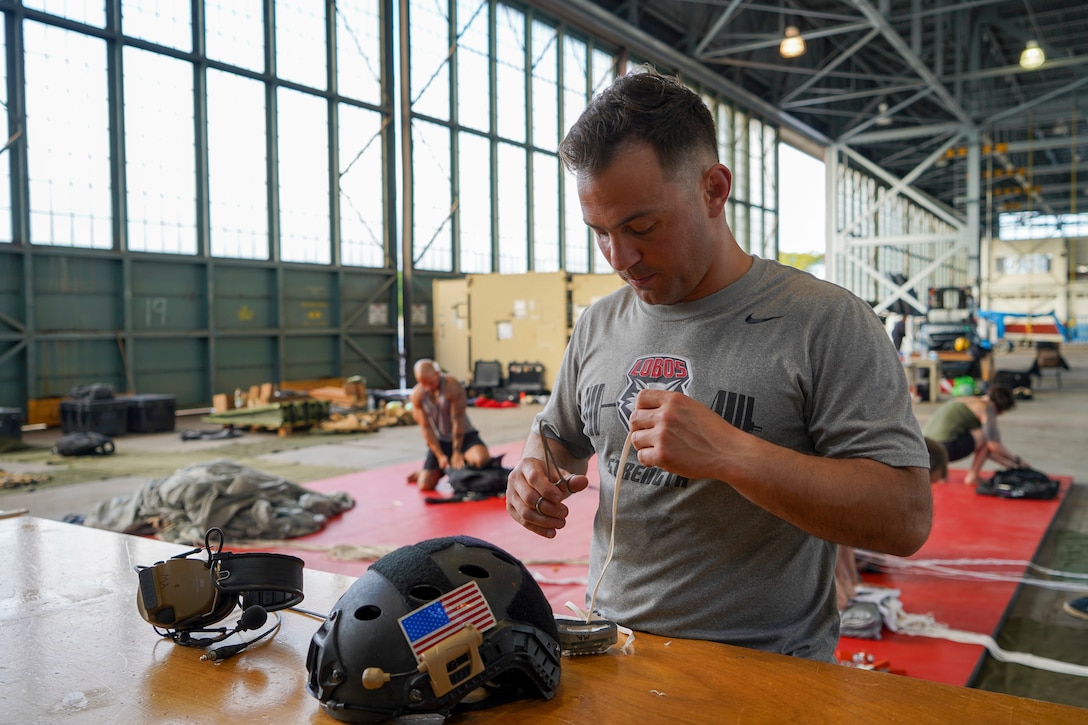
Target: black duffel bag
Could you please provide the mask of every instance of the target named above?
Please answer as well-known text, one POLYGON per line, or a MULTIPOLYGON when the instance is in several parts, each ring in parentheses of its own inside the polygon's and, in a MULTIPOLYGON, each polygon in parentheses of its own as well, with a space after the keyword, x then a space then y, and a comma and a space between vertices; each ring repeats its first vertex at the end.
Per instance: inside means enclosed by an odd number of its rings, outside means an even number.
POLYGON ((1006 469, 996 472, 991 479, 979 482, 976 492, 983 495, 989 495, 1013 499, 1037 499, 1046 500, 1054 498, 1057 494, 1060 487, 1059 482, 1050 478, 1043 472, 1027 467, 1006 469))
POLYGON ((60 437, 51 449, 53 453, 68 456, 108 455, 114 453, 114 443, 110 437, 96 432, 73 432, 60 437))

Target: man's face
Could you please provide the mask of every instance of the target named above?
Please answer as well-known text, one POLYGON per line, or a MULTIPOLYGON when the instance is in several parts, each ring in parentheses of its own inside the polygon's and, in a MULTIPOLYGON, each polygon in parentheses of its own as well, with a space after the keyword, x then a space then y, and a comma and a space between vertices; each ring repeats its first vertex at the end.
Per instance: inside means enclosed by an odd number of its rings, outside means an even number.
POLYGON ((608 262, 642 300, 650 304, 673 304, 698 299, 721 288, 710 274, 716 257, 722 250, 722 241, 713 227, 714 217, 720 214, 728 188, 716 206, 707 192, 707 175, 695 171, 682 174, 672 181, 666 178, 651 147, 639 143, 619 153, 604 171, 594 176, 582 172, 577 176, 578 191, 585 222, 593 230, 598 245, 608 262))

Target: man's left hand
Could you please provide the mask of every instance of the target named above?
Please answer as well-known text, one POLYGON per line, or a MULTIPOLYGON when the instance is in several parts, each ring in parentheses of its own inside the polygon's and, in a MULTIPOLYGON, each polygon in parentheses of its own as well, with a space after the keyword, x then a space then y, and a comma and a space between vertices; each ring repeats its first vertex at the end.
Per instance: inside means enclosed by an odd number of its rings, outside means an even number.
POLYGON ((630 420, 631 443, 640 464, 655 467, 689 478, 718 478, 729 449, 727 439, 740 432, 703 404, 679 392, 651 389, 639 392, 630 420))

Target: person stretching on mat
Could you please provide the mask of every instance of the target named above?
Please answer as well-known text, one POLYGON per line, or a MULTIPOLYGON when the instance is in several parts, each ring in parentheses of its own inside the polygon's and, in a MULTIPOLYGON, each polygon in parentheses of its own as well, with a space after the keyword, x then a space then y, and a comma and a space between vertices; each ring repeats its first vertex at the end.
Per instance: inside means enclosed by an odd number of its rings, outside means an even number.
POLYGON ((408 483, 418 483, 421 492, 434 490, 439 480, 449 468, 461 469, 466 465, 477 468, 486 466, 490 461, 489 450, 467 416, 467 397, 464 388, 455 377, 444 373, 434 360, 421 359, 414 364, 414 374, 417 382, 410 395, 413 417, 420 428, 428 450, 422 469, 409 474, 408 483))
POLYGON ((1001 443, 997 420, 998 416, 1016 406, 1012 392, 1007 387, 993 385, 984 396, 953 399, 943 404, 923 426, 923 435, 943 444, 947 451, 949 461, 956 461, 974 455, 970 469, 963 480, 966 485, 977 485, 979 473, 987 460, 992 460, 997 464, 1006 468, 1028 467, 1028 463, 1001 443))

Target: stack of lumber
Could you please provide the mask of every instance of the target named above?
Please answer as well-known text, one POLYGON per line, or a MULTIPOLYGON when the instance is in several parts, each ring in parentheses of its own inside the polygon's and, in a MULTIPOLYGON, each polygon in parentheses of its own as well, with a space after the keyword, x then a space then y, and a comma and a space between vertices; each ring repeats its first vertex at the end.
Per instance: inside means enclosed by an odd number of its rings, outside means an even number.
POLYGON ((358 379, 350 379, 341 386, 324 386, 311 389, 307 392, 311 398, 328 401, 335 406, 351 410, 367 408, 367 388, 365 383, 358 379))
POLYGON ((369 412, 359 412, 355 411, 345 414, 332 413, 328 420, 320 422, 319 429, 323 432, 337 433, 374 432, 381 428, 408 425, 414 425, 415 421, 410 411, 398 407, 369 412))
POLYGON ((402 409, 369 411, 366 381, 358 375, 348 378, 327 378, 283 384, 282 392, 272 383, 251 386, 248 392, 236 391, 233 395, 217 394, 213 400, 213 412, 202 420, 230 426, 277 430, 281 436, 299 428, 310 428, 320 432, 372 432, 384 427, 415 424, 411 413, 402 409))
POLYGON ((276 386, 271 381, 256 385, 251 385, 247 392, 239 389, 231 395, 221 393, 213 396, 213 407, 216 413, 224 413, 232 410, 249 409, 270 406, 277 392, 276 386))

